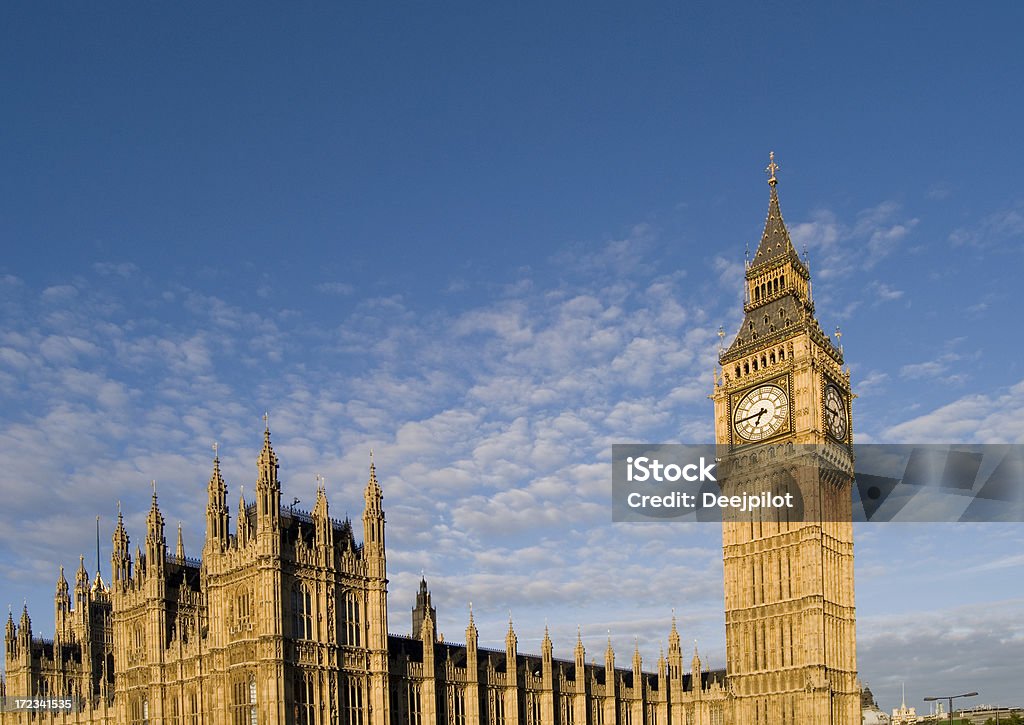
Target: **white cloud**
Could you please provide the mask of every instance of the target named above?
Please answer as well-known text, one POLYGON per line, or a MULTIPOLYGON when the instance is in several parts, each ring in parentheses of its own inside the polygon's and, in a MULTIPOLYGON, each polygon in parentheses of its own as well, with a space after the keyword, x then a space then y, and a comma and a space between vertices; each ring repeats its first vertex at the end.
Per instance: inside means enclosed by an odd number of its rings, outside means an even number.
POLYGON ((954 247, 966 245, 981 248, 990 248, 1015 241, 1019 243, 1024 236, 1024 201, 1019 201, 1011 205, 998 210, 984 217, 972 227, 959 227, 950 233, 949 240, 954 247))
POLYGON ((1024 443, 1024 422, 1020 415, 1020 410, 1024 409, 1024 380, 1001 392, 992 394, 971 394, 912 419, 890 427, 884 433, 884 438, 892 442, 925 443, 973 442, 982 443, 1024 443))
POLYGON ((841 221, 831 210, 819 210, 813 213, 810 221, 796 224, 790 228, 792 240, 798 247, 805 245, 814 252, 811 257, 812 272, 819 281, 845 277, 859 271, 869 271, 897 249, 919 223, 916 217, 900 218, 900 205, 892 201, 886 201, 858 212, 852 222, 841 221))
POLYGON ((343 296, 348 296, 354 294, 355 290, 354 285, 342 282, 333 281, 315 284, 315 289, 319 292, 330 295, 343 296))

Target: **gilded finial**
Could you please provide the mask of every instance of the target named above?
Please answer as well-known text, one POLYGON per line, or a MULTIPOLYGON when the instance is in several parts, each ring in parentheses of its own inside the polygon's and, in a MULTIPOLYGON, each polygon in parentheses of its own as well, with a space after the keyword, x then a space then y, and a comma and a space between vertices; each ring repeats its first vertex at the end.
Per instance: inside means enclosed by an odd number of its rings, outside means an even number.
POLYGON ((265 411, 263 415, 263 419, 265 426, 265 433, 269 433, 269 412, 265 411))
POLYGON ((153 494, 153 498, 156 498, 157 492, 156 480, 152 478, 151 483, 153 494))
POLYGON ((212 449, 214 452, 214 460, 215 462, 219 461, 219 445, 217 441, 214 441, 212 445, 212 449))
POLYGON ((774 160, 774 151, 770 151, 770 162, 766 169, 766 171, 769 175, 768 183, 774 187, 777 183, 776 172, 780 167, 774 160))
POLYGON ((843 349, 841 341, 843 334, 841 331, 839 326, 837 324, 834 336, 837 341, 837 346, 841 353, 843 349))

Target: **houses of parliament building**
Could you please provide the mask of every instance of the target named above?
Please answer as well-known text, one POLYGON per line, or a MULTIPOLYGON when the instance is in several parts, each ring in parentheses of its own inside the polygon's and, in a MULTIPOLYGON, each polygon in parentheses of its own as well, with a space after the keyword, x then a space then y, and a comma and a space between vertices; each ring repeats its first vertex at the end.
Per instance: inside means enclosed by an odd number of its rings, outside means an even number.
POLYGON ((737 492, 788 472, 818 509, 800 521, 770 519, 723 522, 726 669, 708 671, 696 653, 684 653, 674 616, 668 628, 667 649, 652 669, 634 651, 627 666, 609 646, 589 663, 579 637, 571 660, 556 658, 546 630, 538 653, 520 653, 511 620, 503 649, 483 649, 470 611, 463 644, 438 640, 435 611, 425 580, 416 595, 409 636, 389 633, 383 492, 371 460, 360 529, 331 517, 323 485, 309 513, 282 506, 277 457, 265 428, 253 501, 239 500, 232 518, 217 456, 208 482, 205 539, 200 559, 185 556, 179 528, 176 550, 168 550, 164 519, 154 490, 143 543, 133 550, 120 513, 114 530, 109 584, 80 563, 72 587, 61 568, 54 599, 55 631, 51 640, 36 636, 27 608, 6 620, 3 723, 93 723, 191 725, 754 725, 854 725, 862 722, 856 670, 853 574, 851 390, 841 351, 815 321, 808 264, 797 255, 779 209, 775 158, 771 158, 768 218, 755 255, 747 262, 744 320, 733 342, 720 353, 713 389, 716 441, 737 473, 722 487, 737 492), (760 451, 771 451, 774 469, 742 466, 760 451))

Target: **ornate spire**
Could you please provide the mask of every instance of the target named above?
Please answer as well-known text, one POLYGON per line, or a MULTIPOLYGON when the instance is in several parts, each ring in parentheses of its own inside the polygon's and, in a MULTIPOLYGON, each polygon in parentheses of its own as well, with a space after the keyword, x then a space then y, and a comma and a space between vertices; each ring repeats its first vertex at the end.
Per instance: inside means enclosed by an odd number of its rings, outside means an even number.
MULTIPOLYGON (((577 664, 581 664, 585 658, 585 649, 582 642, 580 625, 577 625, 577 639, 574 651, 574 656, 577 664)), ((576 676, 579 677, 581 673, 576 676)))
POLYGON ((640 672, 642 665, 642 660, 641 656, 639 652, 638 642, 638 638, 636 636, 634 639, 634 650, 632 663, 634 671, 638 673, 640 672))
POLYGON ((214 452, 212 473, 208 485, 208 491, 212 499, 214 493, 222 493, 226 492, 226 486, 220 470, 219 461, 219 445, 216 441, 211 445, 214 452))
POLYGON ((544 636, 542 640, 542 655, 546 658, 550 659, 552 655, 553 645, 549 633, 549 629, 547 623, 545 623, 544 636))
POLYGON ((76 573, 76 582, 75 586, 76 592, 88 589, 89 585, 89 579, 88 574, 84 565, 84 555, 80 555, 80 565, 76 573))
POLYGON ((31 633, 31 619, 30 619, 27 607, 27 599, 23 604, 23 609, 19 624, 19 628, 22 634, 31 633))
POLYGON ((478 632, 475 624, 473 610, 472 602, 469 602, 469 613, 468 622, 466 630, 466 634, 467 648, 471 645, 475 648, 478 636, 478 632))
POLYGON ((112 577, 114 582, 128 581, 129 575, 130 556, 129 551, 129 539, 124 526, 120 502, 118 501, 117 523, 112 538, 112 552, 111 556, 112 570, 112 577))
POLYGON ((178 559, 184 560, 185 556, 183 541, 182 530, 182 526, 181 522, 178 522, 177 533, 177 537, 176 552, 175 554, 178 559))
POLYGON ((370 457, 369 477, 364 492, 365 506, 363 516, 364 538, 364 554, 375 562, 379 575, 383 576, 384 550, 384 537, 385 519, 382 504, 382 490, 377 480, 372 451, 370 457))
POLYGON ((768 184, 773 187, 777 184, 777 179, 775 173, 780 167, 774 160, 774 151, 770 151, 769 158, 770 156, 770 162, 766 170, 769 175, 768 184))
POLYGON ((379 507, 382 496, 382 491, 376 476, 375 465, 371 448, 370 455, 369 478, 364 492, 364 496, 368 510, 372 506, 379 507))
POLYGON ((158 503, 156 480, 151 481, 152 489, 151 507, 147 519, 147 528, 149 536, 156 536, 163 537, 164 519, 160 511, 158 503))
POLYGON ((265 425, 263 447, 258 459, 259 475, 259 484, 274 486, 277 484, 277 480, 278 460, 272 446, 271 441, 269 423, 269 413, 265 412, 263 418, 265 425))
POLYGON ((799 263, 799 258, 793 246, 780 209, 777 191, 777 178, 775 174, 779 167, 774 160, 774 152, 770 152, 770 164, 766 170, 770 176, 769 180, 770 192, 769 207, 764 229, 760 243, 754 255, 751 266, 753 268, 781 258, 788 257, 799 263))
POLYGON ((58 599, 67 600, 69 589, 69 585, 66 579, 63 564, 60 568, 56 588, 56 595, 58 599))
POLYGON ((679 650, 681 646, 680 636, 677 627, 677 622, 675 612, 673 608, 672 613, 671 627, 669 639, 670 652, 674 649, 679 650))
POLYGON ((207 527, 206 532, 207 546, 214 542, 221 545, 226 544, 228 537, 228 525, 229 519, 226 495, 227 495, 227 488, 219 467, 219 444, 215 442, 211 445, 214 452, 212 473, 208 485, 207 527))
POLYGON ((509 614, 508 630, 506 636, 506 646, 507 650, 514 651, 517 645, 517 638, 513 628, 512 614, 510 609, 509 614))
POLYGON ((159 508, 156 490, 156 480, 151 482, 153 489, 151 507, 147 519, 146 551, 147 555, 147 570, 156 573, 162 570, 166 553, 166 542, 164 534, 164 518, 159 508))

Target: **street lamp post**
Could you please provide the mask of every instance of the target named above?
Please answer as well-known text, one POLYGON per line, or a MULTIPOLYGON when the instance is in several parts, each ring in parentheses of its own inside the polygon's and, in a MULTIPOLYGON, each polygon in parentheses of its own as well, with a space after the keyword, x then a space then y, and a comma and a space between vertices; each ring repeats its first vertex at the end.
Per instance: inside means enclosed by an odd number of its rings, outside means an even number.
POLYGON ((953 719, 953 710, 952 701, 958 698, 978 696, 977 691, 963 694, 950 696, 932 696, 923 698, 925 702, 930 702, 944 699, 948 701, 948 712, 950 725, 952 725, 953 719))

